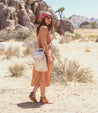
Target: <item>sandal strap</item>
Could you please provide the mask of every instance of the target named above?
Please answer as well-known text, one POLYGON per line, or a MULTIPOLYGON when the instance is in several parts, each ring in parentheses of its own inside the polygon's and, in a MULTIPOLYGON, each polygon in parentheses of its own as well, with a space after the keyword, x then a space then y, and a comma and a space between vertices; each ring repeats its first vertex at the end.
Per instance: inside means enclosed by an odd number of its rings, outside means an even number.
POLYGON ((46 95, 45 97, 40 97, 40 102, 44 103, 48 103, 49 102, 47 98, 46 99, 46 95))

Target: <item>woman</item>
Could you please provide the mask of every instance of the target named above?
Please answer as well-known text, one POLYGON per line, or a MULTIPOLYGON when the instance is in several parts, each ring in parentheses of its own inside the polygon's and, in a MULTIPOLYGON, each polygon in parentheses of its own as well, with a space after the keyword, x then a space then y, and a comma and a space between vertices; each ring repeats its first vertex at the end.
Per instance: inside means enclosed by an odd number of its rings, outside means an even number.
POLYGON ((51 47, 52 49, 52 42, 51 42, 52 40, 50 34, 50 30, 52 30, 52 17, 51 13, 47 12, 43 12, 40 16, 41 23, 40 24, 37 28, 38 44, 38 48, 44 48, 45 50, 47 62, 48 67, 48 71, 46 72, 40 72, 35 70, 35 67, 33 67, 33 72, 32 77, 31 86, 34 86, 34 88, 32 92, 30 93, 29 97, 32 101, 37 102, 35 95, 36 92, 39 87, 40 87, 41 94, 40 101, 42 103, 49 103, 49 100, 46 98, 45 93, 45 87, 46 87, 50 86, 50 82, 52 73, 53 65, 54 58, 52 54, 51 47))

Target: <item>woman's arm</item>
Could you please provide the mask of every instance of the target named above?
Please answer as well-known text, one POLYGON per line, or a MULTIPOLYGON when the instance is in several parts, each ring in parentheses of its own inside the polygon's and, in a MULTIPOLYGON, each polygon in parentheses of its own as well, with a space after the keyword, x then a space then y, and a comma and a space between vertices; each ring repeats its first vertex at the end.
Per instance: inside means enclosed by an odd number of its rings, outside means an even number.
POLYGON ((45 26, 41 26, 40 30, 42 41, 42 45, 46 52, 46 54, 48 50, 47 39, 48 28, 45 26))

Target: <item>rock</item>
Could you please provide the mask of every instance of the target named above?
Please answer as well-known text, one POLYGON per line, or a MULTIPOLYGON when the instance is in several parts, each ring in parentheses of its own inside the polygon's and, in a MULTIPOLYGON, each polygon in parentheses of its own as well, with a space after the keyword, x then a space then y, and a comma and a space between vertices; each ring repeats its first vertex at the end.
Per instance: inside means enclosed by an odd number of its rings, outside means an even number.
POLYGON ((38 2, 33 2, 35 3, 31 6, 32 12, 33 10, 34 15, 36 15, 36 13, 38 6, 38 2))
POLYGON ((31 5, 30 4, 26 4, 25 6, 26 10, 29 9, 31 9, 31 5))
POLYGON ((39 17, 42 12, 47 11, 48 11, 52 14, 53 18, 53 23, 56 27, 58 23, 57 19, 58 21, 58 17, 57 16, 51 7, 46 4, 46 2, 42 1, 39 2, 35 2, 32 6, 32 9, 34 13, 36 16, 36 23, 40 23, 40 21, 39 17))
POLYGON ((18 29, 22 29, 28 31, 29 31, 29 28, 27 27, 25 27, 19 24, 15 25, 15 27, 16 31, 18 29))
POLYGON ((57 28, 58 33, 64 34, 63 33, 68 30, 71 32, 73 32, 73 30, 72 26, 69 21, 65 20, 64 21, 62 20, 58 20, 58 18, 53 9, 49 6, 42 0, 0 0, 0 29, 5 29, 10 30, 10 26, 12 30, 13 29, 16 29, 16 25, 19 24, 20 24, 22 28, 22 25, 24 29, 24 27, 28 27, 28 28, 31 32, 34 27, 35 29, 35 25, 33 24, 38 24, 40 23, 40 19, 39 18, 40 14, 44 12, 45 11, 47 11, 51 13, 53 17, 53 24, 55 28, 56 30, 57 28), (12 22, 14 20, 14 24, 12 24, 12 22), (13 20, 11 21, 9 20, 13 20))
POLYGON ((10 31, 15 29, 15 22, 16 21, 7 19, 5 22, 5 30, 10 31))
POLYGON ((39 18, 41 13, 45 11, 48 11, 48 5, 45 3, 47 2, 41 1, 38 3, 38 6, 36 12, 36 23, 40 23, 40 18, 39 18))
POLYGON ((15 25, 15 21, 13 20, 6 19, 5 23, 5 27, 11 27, 15 25))
POLYGON ((98 37, 96 41, 97 43, 98 41, 98 37))
POLYGON ((15 8, 11 6, 12 7, 8 7, 8 8, 10 12, 10 18, 11 20, 15 20, 15 24, 18 24, 18 20, 19 21, 17 16, 16 9, 15 8))
POLYGON ((2 4, 0 4, 0 29, 4 29, 5 27, 5 23, 6 19, 10 19, 10 12, 8 8, 6 8, 8 7, 2 4), (3 5, 3 6, 2 7, 2 5, 3 5))
POLYGON ((36 28, 34 24, 31 22, 31 25, 33 29, 36 28))
POLYGON ((26 3, 31 5, 35 2, 39 2, 41 0, 27 0, 26 3))
POLYGON ((16 11, 16 13, 18 13, 20 8, 20 1, 18 0, 8 0, 8 6, 12 6, 15 7, 16 11))
POLYGON ((28 27, 31 32, 32 30, 32 28, 30 19, 25 9, 21 9, 18 14, 19 22, 19 24, 23 26, 28 27))
POLYGON ((20 8, 19 6, 20 9, 25 9, 25 4, 23 0, 20 0, 19 4, 20 8))
POLYGON ((31 9, 27 9, 27 12, 30 19, 32 23, 35 23, 36 19, 36 18, 31 9))
POLYGON ((64 35, 65 32, 68 31, 72 33, 74 32, 74 28, 72 23, 64 18, 63 17, 60 21, 60 24, 57 28, 57 32, 61 34, 59 35, 64 35))
POLYGON ((87 21, 84 22, 82 22, 79 27, 80 28, 82 28, 87 25, 91 23, 87 21))

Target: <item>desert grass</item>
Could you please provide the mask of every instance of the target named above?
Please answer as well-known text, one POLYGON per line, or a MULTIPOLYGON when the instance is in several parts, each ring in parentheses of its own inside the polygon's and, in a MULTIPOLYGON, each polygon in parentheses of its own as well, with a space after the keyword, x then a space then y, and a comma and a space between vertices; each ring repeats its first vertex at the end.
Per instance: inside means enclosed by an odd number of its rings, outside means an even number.
POLYGON ((19 54, 19 49, 20 48, 16 47, 9 46, 7 50, 5 52, 6 58, 9 59, 13 56, 17 56, 18 58, 19 54))
POLYGON ((58 47, 53 44, 52 46, 52 50, 54 57, 56 57, 58 60, 60 57, 60 52, 58 47))
POLYGON ((18 77, 23 76, 24 66, 21 64, 16 64, 9 66, 8 69, 11 75, 9 76, 14 77, 18 77))
POLYGON ((72 60, 68 60, 66 57, 64 61, 64 62, 59 59, 58 58, 58 62, 55 63, 53 69, 53 74, 52 81, 56 82, 59 81, 60 83, 64 83, 65 84, 67 82, 74 82, 75 86, 77 82, 85 83, 94 81, 93 80, 93 76, 92 71, 90 68, 86 67, 81 67, 79 63, 79 62, 72 60))
POLYGON ((95 41, 98 37, 98 29, 75 29, 74 32, 76 34, 80 34, 82 38, 88 38, 92 41, 95 41))
POLYGON ((4 55, 5 53, 5 52, 3 48, 0 48, 0 55, 4 55))
POLYGON ((33 55, 34 51, 34 49, 29 48, 31 47, 26 47, 26 48, 23 52, 24 56, 31 55, 33 55))
POLYGON ((33 55, 35 49, 37 49, 37 38, 35 32, 33 35, 28 38, 29 39, 24 40, 25 48, 26 48, 23 53, 25 56, 29 55, 33 55))
POLYGON ((9 59, 13 56, 19 57, 19 47, 14 47, 10 46, 6 49, 2 48, 0 48, 0 55, 2 55, 6 56, 7 59, 9 59))
POLYGON ((3 30, 1 31, 0 32, 0 41, 3 41, 8 40, 8 32, 4 30, 3 30))
POLYGON ((60 41, 59 39, 59 43, 63 44, 64 43, 68 43, 74 40, 75 40, 75 34, 74 33, 66 32, 65 32, 63 36, 62 34, 60 41))

